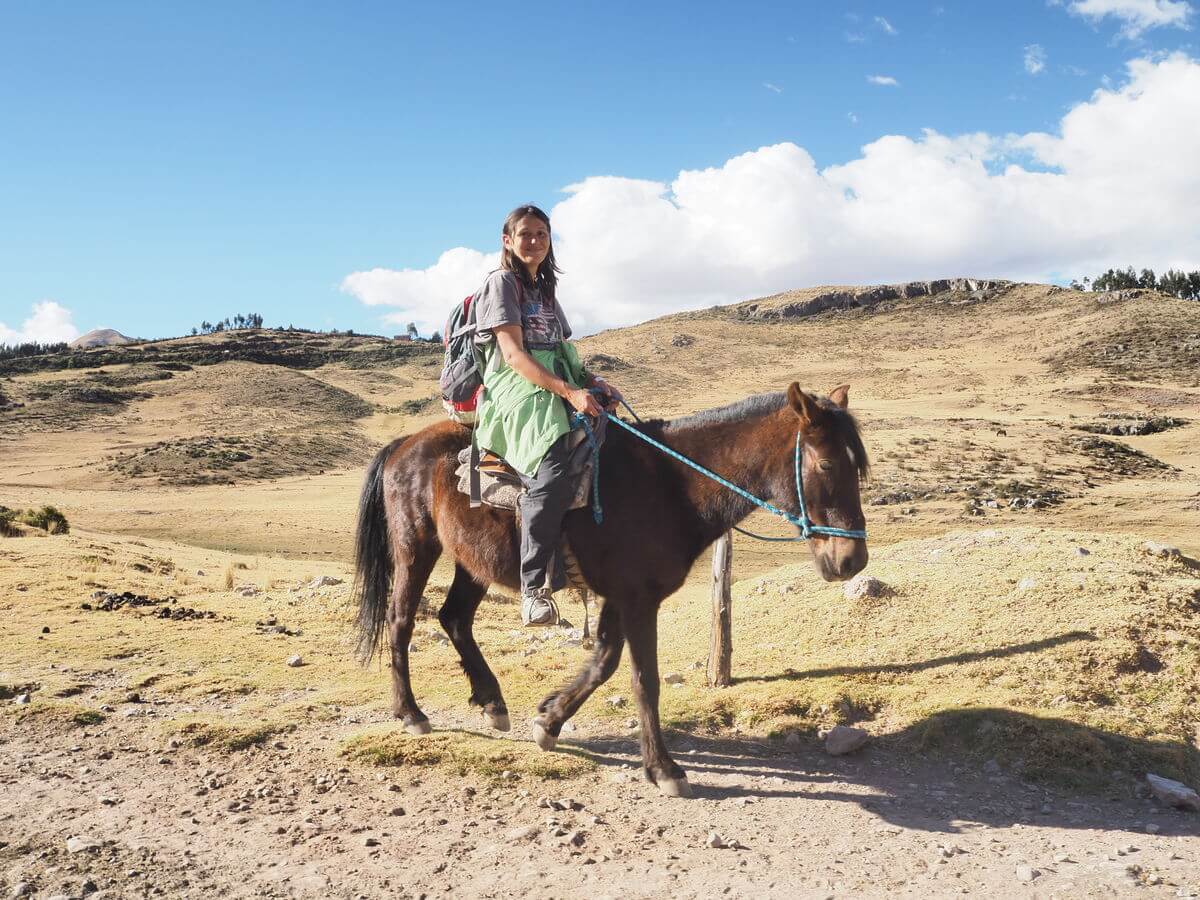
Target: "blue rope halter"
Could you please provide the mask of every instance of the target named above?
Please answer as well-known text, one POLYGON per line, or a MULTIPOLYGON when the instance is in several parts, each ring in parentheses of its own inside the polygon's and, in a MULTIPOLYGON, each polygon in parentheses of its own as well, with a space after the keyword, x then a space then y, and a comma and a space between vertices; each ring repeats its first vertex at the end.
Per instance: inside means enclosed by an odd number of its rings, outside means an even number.
MULTIPOLYGON (((808 515, 802 483, 802 434, 797 432, 794 457, 795 479, 801 515, 796 516, 774 506, 640 431, 628 423, 603 411, 603 415, 635 436, 727 488, 762 509, 787 521, 799 530, 801 536, 782 538, 766 537, 757 535, 734 526, 735 530, 754 538, 766 541, 793 541, 808 540, 812 535, 866 539, 866 531, 843 529, 815 524, 808 515)), ((592 448, 593 462, 592 508, 594 520, 600 525, 604 519, 599 499, 599 448, 586 415, 576 412, 574 422, 584 428, 592 448)), ((641 419, 623 399, 622 404, 639 423, 641 419)))

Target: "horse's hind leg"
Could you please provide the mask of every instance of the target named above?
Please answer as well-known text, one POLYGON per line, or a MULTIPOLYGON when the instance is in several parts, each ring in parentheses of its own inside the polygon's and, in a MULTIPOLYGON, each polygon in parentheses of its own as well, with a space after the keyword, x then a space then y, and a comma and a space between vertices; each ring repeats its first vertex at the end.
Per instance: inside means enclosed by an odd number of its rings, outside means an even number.
POLYGON ((407 731, 414 734, 428 734, 431 729, 428 719, 418 706, 412 692, 409 668, 409 648, 416 615, 423 592, 438 555, 435 549, 431 552, 418 550, 407 559, 397 553, 387 620, 390 646, 393 687, 393 710, 395 717, 401 719, 407 731))
POLYGON ((602 606, 597 628, 596 649, 589 663, 568 686, 544 699, 539 706, 540 714, 534 722, 535 737, 541 749, 550 750, 555 746, 563 724, 572 717, 591 694, 613 674, 618 666, 625 641, 618 611, 616 605, 606 602, 602 606))
POLYGON ((461 566, 456 566, 455 575, 444 604, 438 614, 439 620, 459 654, 462 665, 470 682, 472 691, 469 703, 481 707, 490 725, 502 731, 509 731, 510 723, 508 713, 498 681, 486 662, 474 638, 472 629, 475 613, 487 587, 480 584, 461 566))

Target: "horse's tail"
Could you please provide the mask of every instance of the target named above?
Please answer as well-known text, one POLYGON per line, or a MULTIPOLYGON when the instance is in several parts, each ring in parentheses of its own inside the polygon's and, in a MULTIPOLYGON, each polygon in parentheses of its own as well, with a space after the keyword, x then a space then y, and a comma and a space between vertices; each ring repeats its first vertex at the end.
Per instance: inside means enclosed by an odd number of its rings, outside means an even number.
POLYGON ((360 499, 355 548, 355 572, 354 593, 359 603, 355 622, 358 654, 364 664, 368 663, 378 648, 384 628, 393 573, 393 562, 384 503, 384 471, 387 461, 397 446, 403 441, 403 437, 393 441, 378 452, 368 468, 360 499))

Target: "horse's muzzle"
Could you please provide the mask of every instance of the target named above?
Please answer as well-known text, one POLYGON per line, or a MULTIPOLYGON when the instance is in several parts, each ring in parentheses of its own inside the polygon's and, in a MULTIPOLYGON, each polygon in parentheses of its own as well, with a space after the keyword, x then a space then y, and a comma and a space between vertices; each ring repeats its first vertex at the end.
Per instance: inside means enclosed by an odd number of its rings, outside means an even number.
POLYGON ((813 546, 814 559, 819 572, 824 580, 828 582, 846 581, 863 570, 867 564, 869 557, 866 540, 834 537, 815 542, 813 546))

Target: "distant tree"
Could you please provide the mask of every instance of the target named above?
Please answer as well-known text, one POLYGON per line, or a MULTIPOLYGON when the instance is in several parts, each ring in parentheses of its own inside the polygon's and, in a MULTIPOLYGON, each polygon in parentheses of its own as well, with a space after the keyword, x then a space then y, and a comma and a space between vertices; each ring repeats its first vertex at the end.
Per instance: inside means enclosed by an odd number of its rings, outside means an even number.
POLYGON ((193 337, 194 336, 198 334, 198 330, 196 327, 192 327, 190 333, 193 337))
POLYGON ((408 335, 411 340, 417 340, 419 336, 415 323, 411 322, 407 324, 406 330, 408 335))
POLYGON ((1200 300, 1200 270, 1189 273, 1187 277, 1188 281, 1188 288, 1187 299, 1200 300))
POLYGON ((0 360, 5 359, 45 355, 55 353, 65 352, 70 349, 68 344, 64 342, 47 343, 33 342, 22 342, 24 343, 10 345, 0 344, 0 360))
POLYGON ((1157 282, 1155 274, 1153 270, 1148 268, 1143 268, 1138 282, 1138 286, 1145 289, 1155 289, 1157 282))
POLYGON ((442 343, 443 339, 439 331, 434 331, 429 339, 431 343, 442 343))

